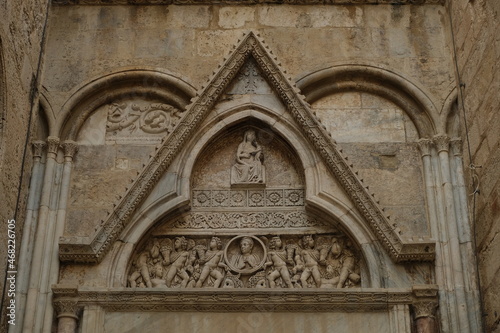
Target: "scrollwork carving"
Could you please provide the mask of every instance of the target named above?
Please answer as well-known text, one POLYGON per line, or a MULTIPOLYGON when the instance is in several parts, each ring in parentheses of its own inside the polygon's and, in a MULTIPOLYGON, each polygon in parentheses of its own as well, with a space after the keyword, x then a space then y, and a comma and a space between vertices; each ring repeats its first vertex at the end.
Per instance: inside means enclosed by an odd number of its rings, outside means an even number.
POLYGON ((129 286, 133 288, 287 288, 348 288, 360 285, 359 256, 345 236, 337 234, 322 234, 317 236, 307 235, 279 235, 268 238, 263 236, 243 235, 234 237, 224 236, 213 236, 209 238, 188 238, 184 236, 153 238, 134 255, 128 278, 129 286))

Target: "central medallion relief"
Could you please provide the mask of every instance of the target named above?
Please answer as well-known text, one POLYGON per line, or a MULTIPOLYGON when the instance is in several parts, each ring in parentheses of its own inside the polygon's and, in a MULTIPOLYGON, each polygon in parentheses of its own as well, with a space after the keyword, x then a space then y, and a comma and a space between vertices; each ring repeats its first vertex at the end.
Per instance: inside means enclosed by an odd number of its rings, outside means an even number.
POLYGON ((191 205, 189 211, 178 215, 170 215, 154 227, 133 256, 128 275, 128 286, 138 288, 163 288, 167 289, 198 288, 347 288, 361 287, 361 254, 350 239, 333 219, 309 213, 306 209, 304 172, 298 156, 290 145, 269 129, 248 126, 232 130, 208 145, 198 158, 191 175, 191 205))

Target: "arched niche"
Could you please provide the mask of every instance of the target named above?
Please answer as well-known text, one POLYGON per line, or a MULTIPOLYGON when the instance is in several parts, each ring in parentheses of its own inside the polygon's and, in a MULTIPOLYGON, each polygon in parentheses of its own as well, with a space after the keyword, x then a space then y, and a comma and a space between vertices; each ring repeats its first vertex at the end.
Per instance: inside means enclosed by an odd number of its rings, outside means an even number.
POLYGON ((174 185, 179 192, 177 198, 167 195, 147 200, 140 211, 135 216, 130 226, 125 229, 122 235, 124 245, 113 253, 113 264, 108 275, 110 284, 116 286, 126 286, 129 281, 131 267, 153 237, 169 238, 172 243, 175 237, 182 236, 208 243, 207 235, 221 234, 224 242, 245 233, 240 230, 241 224, 225 230, 209 230, 206 219, 213 221, 221 218, 231 224, 231 214, 237 215, 246 209, 246 215, 243 219, 256 221, 256 225, 248 229, 252 235, 270 237, 281 234, 297 241, 298 234, 311 234, 330 242, 333 236, 341 234, 351 245, 358 255, 357 265, 363 270, 361 277, 364 286, 379 287, 384 268, 377 264, 382 260, 377 245, 372 242, 374 238, 360 216, 353 211, 349 204, 340 202, 338 198, 317 194, 321 187, 318 183, 322 181, 317 169, 309 166, 318 163, 314 153, 288 120, 280 118, 277 122, 272 110, 254 105, 235 113, 234 109, 222 110, 218 117, 208 122, 186 146, 172 167, 170 173, 178 175, 178 185, 174 185), (271 144, 267 149, 270 161, 274 163, 287 159, 297 181, 293 184, 278 184, 268 179, 279 175, 280 168, 269 168, 266 177, 266 182, 270 181, 270 187, 254 186, 248 185, 232 187, 230 183, 230 168, 234 162, 234 155, 245 133, 249 128, 261 133, 261 139, 271 144), (281 213, 284 205, 245 207, 227 204, 224 208, 220 202, 209 207, 205 205, 206 200, 197 200, 196 195, 202 193, 211 201, 218 195, 225 195, 229 201, 231 192, 245 192, 246 200, 251 191, 264 193, 268 190, 281 190, 282 195, 288 190, 302 190, 301 204, 281 213), (270 228, 266 231, 259 230, 274 213, 274 218, 286 221, 277 228, 270 228), (313 219, 317 225, 302 224, 296 232, 286 220, 296 218, 305 223, 309 219, 313 219), (196 228, 182 228, 192 223, 205 213, 205 221, 196 228), (196 178, 213 163, 217 166, 208 173, 207 179, 196 178), (220 176, 226 180, 212 182, 211 177, 220 176), (307 200, 315 210, 305 210, 307 200), (221 163, 218 153, 225 157, 221 163), (183 181, 185 176, 190 181, 183 181), (269 209, 266 213, 262 208, 269 209))

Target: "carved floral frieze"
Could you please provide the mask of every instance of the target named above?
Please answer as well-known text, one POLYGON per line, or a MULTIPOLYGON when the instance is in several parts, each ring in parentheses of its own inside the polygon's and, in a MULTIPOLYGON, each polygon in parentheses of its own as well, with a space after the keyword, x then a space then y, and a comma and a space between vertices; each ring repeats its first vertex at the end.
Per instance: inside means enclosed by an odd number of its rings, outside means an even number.
POLYGON ((178 123, 182 115, 182 111, 168 104, 158 103, 149 103, 145 105, 140 105, 130 101, 124 101, 120 102, 115 102, 107 105, 106 138, 107 141, 129 142, 138 141, 155 141, 159 142, 164 135, 170 134, 178 123))
POLYGON ((188 236, 154 237, 145 243, 134 255, 128 275, 128 286, 134 288, 301 288, 349 288, 361 286, 360 255, 344 234, 329 234, 278 235, 270 236, 248 235, 200 237, 188 236))

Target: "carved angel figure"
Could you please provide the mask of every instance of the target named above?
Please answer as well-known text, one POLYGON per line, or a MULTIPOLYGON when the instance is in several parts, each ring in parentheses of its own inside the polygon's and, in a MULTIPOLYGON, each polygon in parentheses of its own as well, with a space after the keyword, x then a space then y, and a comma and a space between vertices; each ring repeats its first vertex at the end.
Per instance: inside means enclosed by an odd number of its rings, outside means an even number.
POLYGON ((227 271, 228 267, 222 260, 224 255, 222 249, 222 243, 219 237, 212 237, 209 244, 209 249, 205 251, 203 248, 199 248, 197 252, 199 257, 200 264, 204 264, 199 278, 196 283, 195 288, 201 288, 206 279, 210 276, 215 279, 213 286, 214 288, 218 288, 223 280, 224 274, 219 271, 218 268, 222 268, 227 271))
POLYGON ((349 285, 355 285, 359 283, 361 278, 360 277, 359 272, 356 268, 356 259, 353 253, 347 249, 345 239, 338 237, 332 237, 330 247, 321 250, 321 257, 320 262, 325 265, 327 265, 327 271, 325 276, 322 280, 322 287, 329 288, 327 287, 342 288, 346 287, 349 285))
POLYGON ((237 150, 236 159, 236 164, 232 166, 231 175, 231 184, 248 183, 264 183, 264 167, 262 164, 263 155, 261 146, 257 143, 255 131, 253 130, 249 130, 245 132, 243 142, 240 143, 237 150))
POLYGON ((300 278, 301 283, 304 288, 308 286, 307 280, 312 276, 317 288, 321 287, 321 275, 318 267, 320 259, 320 251, 315 248, 315 241, 312 235, 304 235, 301 240, 302 249, 298 250, 298 255, 295 256, 296 265, 293 269, 293 273, 302 271, 300 278))
POLYGON ((272 266, 272 271, 268 274, 267 279, 269 282, 270 288, 276 288, 276 279, 281 277, 283 281, 289 288, 293 288, 293 286, 288 269, 287 264, 287 252, 280 237, 276 236, 271 239, 269 246, 270 250, 267 257, 268 261, 264 264, 264 268, 272 266))
POLYGON ((131 287, 136 287, 138 278, 142 278, 143 287, 147 287, 151 288, 153 285, 150 278, 150 267, 152 267, 154 259, 159 257, 159 253, 160 245, 157 239, 154 239, 152 243, 149 248, 143 251, 139 254, 135 260, 134 265, 135 270, 131 273, 128 279, 131 287))
POLYGON ((174 238, 173 247, 172 249, 171 240, 167 239, 163 245, 160 251, 164 259, 163 263, 165 266, 169 266, 165 276, 166 286, 171 287, 174 278, 177 276, 181 279, 181 287, 185 288, 190 278, 190 277, 187 271, 193 272, 192 264, 195 258, 193 252, 188 250, 188 240, 183 236, 174 238))

